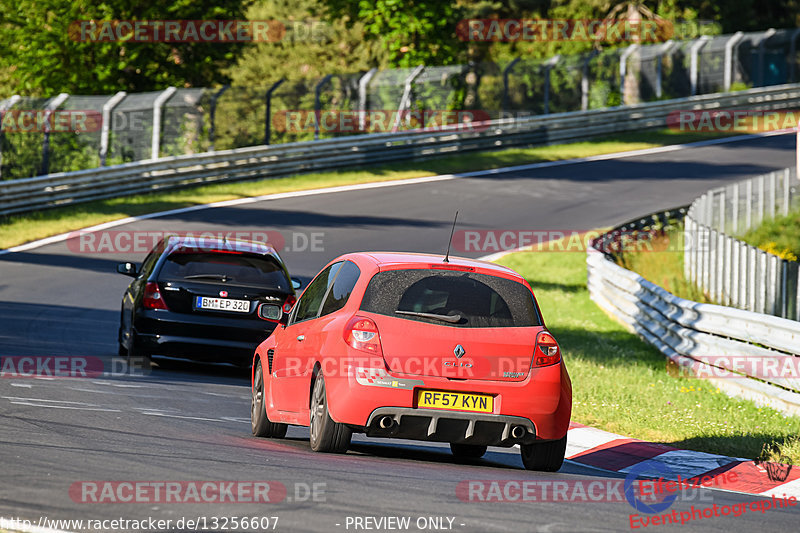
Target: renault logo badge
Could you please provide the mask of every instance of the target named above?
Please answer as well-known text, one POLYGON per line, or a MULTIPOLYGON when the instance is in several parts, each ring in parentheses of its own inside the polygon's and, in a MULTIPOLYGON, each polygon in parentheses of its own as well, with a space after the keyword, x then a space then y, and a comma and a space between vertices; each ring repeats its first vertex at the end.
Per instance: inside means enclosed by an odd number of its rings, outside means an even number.
POLYGON ((458 358, 460 358, 464 356, 466 352, 464 348, 459 344, 455 347, 454 351, 454 355, 458 358))

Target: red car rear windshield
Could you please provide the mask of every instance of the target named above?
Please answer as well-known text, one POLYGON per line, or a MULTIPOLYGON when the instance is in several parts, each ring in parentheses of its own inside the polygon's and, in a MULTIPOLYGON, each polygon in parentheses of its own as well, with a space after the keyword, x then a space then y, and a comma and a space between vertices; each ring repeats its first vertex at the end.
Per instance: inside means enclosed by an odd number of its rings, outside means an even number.
POLYGON ((541 325, 531 291, 521 283, 500 277, 470 272, 452 271, 437 269, 407 269, 380 272, 371 279, 361 303, 362 310, 379 314, 455 327, 525 327, 541 325))
POLYGON ((234 284, 274 288, 289 291, 291 286, 281 266, 276 262, 268 257, 246 254, 220 253, 207 252, 197 253, 177 252, 169 255, 164 263, 159 275, 159 280, 187 280, 197 282, 219 283, 221 281, 234 284))

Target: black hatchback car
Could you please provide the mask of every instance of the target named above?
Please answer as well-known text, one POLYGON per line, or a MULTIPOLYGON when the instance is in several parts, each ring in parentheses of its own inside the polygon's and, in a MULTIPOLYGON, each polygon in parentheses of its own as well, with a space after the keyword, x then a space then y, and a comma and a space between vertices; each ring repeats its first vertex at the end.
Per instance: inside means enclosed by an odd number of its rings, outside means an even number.
POLYGON ((138 357, 163 356, 202 361, 230 363, 241 366, 250 366, 256 346, 269 336, 277 324, 283 306, 290 308, 296 298, 294 290, 300 286, 299 281, 291 279, 284 262, 271 246, 249 241, 171 236, 158 243, 148 255, 139 269, 135 263, 122 263, 117 266, 117 272, 134 277, 123 297, 119 333, 119 354, 138 357))

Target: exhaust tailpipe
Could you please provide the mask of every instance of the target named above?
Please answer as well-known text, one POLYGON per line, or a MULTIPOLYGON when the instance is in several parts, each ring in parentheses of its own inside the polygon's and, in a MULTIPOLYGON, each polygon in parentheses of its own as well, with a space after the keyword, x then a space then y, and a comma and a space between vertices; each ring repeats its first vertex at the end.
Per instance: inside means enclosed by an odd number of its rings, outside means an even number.
POLYGON ((524 437, 527 432, 524 426, 518 425, 516 425, 511 428, 511 436, 515 439, 520 439, 524 437))
POLYGON ((389 415, 385 415, 379 419, 379 427, 382 429, 388 429, 392 428, 395 424, 395 421, 393 417, 389 415))

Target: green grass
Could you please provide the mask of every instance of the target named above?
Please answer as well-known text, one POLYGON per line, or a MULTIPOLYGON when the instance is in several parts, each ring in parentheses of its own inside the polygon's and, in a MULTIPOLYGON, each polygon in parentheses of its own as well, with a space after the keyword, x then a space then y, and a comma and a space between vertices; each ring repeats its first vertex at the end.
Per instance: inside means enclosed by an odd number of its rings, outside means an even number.
POLYGON ((786 259, 797 261, 800 256, 800 211, 792 211, 788 215, 765 221, 759 226, 748 231, 740 240, 786 259))
POLYGON ((705 293, 684 277, 683 253, 684 245, 684 235, 682 226, 670 226, 661 234, 633 246, 626 252, 616 257, 616 262, 621 266, 637 273, 649 281, 665 289, 678 297, 693 301, 704 303, 714 303, 705 293))
POLYGON ((800 459, 800 418, 786 416, 775 410, 759 407, 748 401, 733 399, 703 380, 670 375, 663 355, 607 315, 590 300, 586 285, 585 254, 549 252, 521 252, 504 257, 499 262, 516 270, 526 277, 534 289, 548 327, 559 341, 572 379, 574 399, 573 420, 609 431, 648 441, 663 443, 680 448, 755 459, 765 443, 777 444, 779 452, 771 456, 773 461, 784 455, 797 463, 800 459))
POLYGON ((90 202, 31 213, 0 218, 0 249, 65 232, 131 216, 231 199, 277 193, 326 187, 401 179, 503 167, 542 161, 551 161, 697 141, 714 137, 706 133, 682 133, 669 130, 658 130, 608 136, 600 139, 576 143, 461 154, 424 161, 403 163, 367 168, 298 175, 285 178, 218 184, 90 202))

